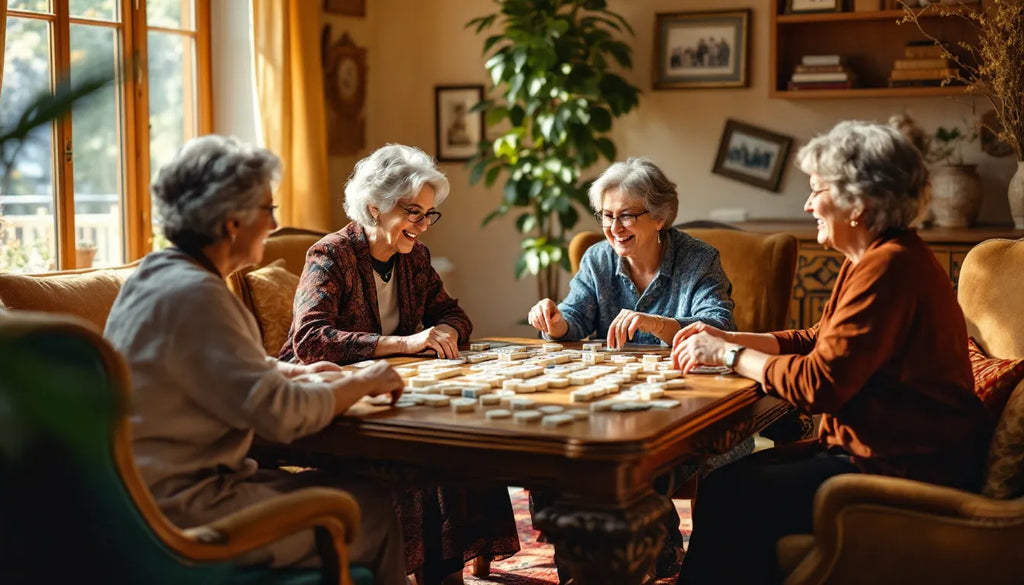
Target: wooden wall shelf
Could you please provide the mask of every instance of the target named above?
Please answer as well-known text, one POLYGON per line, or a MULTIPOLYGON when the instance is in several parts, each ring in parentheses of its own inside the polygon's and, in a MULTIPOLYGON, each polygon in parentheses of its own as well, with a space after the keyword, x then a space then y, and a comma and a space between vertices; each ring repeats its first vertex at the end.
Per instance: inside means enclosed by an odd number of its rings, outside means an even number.
MULTIPOLYGON (((898 24, 904 13, 900 10, 882 10, 866 12, 844 12, 797 14, 785 14, 785 0, 774 0, 775 10, 771 12, 770 38, 770 82, 769 97, 779 99, 816 99, 948 96, 965 95, 966 89, 960 86, 889 88, 888 81, 894 59, 901 58, 907 42, 925 40, 924 36, 914 24, 898 24), (845 57, 848 66, 857 73, 857 86, 850 89, 787 90, 787 84, 802 56, 812 54, 839 54, 845 57)), ((933 6, 923 11, 922 21, 930 34, 951 43, 976 41, 977 34, 965 19, 939 16, 933 6)))

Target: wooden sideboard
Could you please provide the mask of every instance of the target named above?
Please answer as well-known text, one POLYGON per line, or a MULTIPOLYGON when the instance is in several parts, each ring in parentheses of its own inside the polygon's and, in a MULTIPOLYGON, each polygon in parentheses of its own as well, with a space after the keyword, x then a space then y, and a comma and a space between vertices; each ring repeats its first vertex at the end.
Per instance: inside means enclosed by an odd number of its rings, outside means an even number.
MULTIPOLYGON (((748 231, 763 233, 791 233, 799 239, 799 254, 788 320, 790 328, 806 328, 817 322, 828 299, 843 259, 842 255, 834 251, 826 251, 816 240, 816 230, 814 221, 754 221, 731 224, 736 227, 748 231)), ((980 226, 972 228, 932 228, 920 229, 919 234, 928 243, 956 288, 963 259, 973 246, 982 241, 993 238, 1019 239, 1024 236, 1024 230, 1016 230, 1009 226, 980 226)))

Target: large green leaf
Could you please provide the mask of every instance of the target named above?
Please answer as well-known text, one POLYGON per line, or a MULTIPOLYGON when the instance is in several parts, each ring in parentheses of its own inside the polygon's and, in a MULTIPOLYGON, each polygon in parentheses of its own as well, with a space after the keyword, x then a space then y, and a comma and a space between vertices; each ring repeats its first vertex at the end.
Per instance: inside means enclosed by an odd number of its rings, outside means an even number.
MULTIPOLYGON (((524 208, 517 218, 516 228, 524 234, 543 234, 559 238, 580 221, 580 209, 590 209, 585 193, 590 181, 579 180, 584 171, 603 159, 614 160, 618 150, 607 134, 612 128, 613 120, 637 107, 639 91, 610 67, 632 68, 632 51, 619 35, 634 30, 622 16, 608 10, 606 0, 494 0, 499 7, 498 13, 470 20, 479 33, 489 28, 489 34, 484 40, 484 53, 495 51, 484 65, 493 83, 487 105, 482 107, 488 127, 506 124, 510 127, 502 135, 486 139, 480 156, 485 165, 472 167, 471 179, 491 185, 507 170, 498 208, 485 222, 516 207, 524 208)), ((516 275, 537 274, 555 267, 569 268, 564 240, 524 237, 522 253, 516 263, 516 275)))

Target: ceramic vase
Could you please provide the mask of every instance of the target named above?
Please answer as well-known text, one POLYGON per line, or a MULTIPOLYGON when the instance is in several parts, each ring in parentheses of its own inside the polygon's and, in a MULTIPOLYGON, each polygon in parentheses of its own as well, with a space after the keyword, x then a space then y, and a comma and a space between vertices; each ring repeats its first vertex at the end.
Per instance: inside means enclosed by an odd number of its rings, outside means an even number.
POLYGON ((931 174, 932 199, 931 207, 935 215, 935 225, 942 227, 968 227, 973 224, 980 210, 982 199, 981 182, 976 170, 976 165, 947 165, 936 167, 931 174))
POLYGON ((1018 161, 1018 167, 1016 172, 1011 179, 1008 188, 1008 199, 1012 218, 1016 229, 1024 229, 1024 161, 1018 161))

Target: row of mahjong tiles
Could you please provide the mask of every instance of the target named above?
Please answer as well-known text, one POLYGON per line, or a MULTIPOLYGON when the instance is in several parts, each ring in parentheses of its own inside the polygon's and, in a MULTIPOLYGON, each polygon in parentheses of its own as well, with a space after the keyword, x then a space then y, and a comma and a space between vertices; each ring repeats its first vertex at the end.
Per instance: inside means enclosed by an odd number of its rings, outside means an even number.
MULTIPOLYGON (((544 426, 558 426, 588 420, 594 411, 632 412, 650 409, 678 408, 680 401, 665 396, 666 390, 679 390, 687 388, 680 371, 672 368, 670 362, 657 354, 636 355, 602 350, 602 344, 584 344, 583 350, 566 349, 555 343, 536 345, 495 345, 475 343, 457 359, 437 359, 395 367, 406 383, 404 394, 394 405, 400 408, 419 406, 448 407, 455 413, 469 413, 483 409, 487 420, 510 419, 518 423, 540 423, 544 426), (569 391, 570 403, 590 406, 585 408, 552 404, 540 405, 527 394, 571 387, 579 387, 569 391)), ((386 404, 387 396, 367 400, 375 404, 386 404)))

